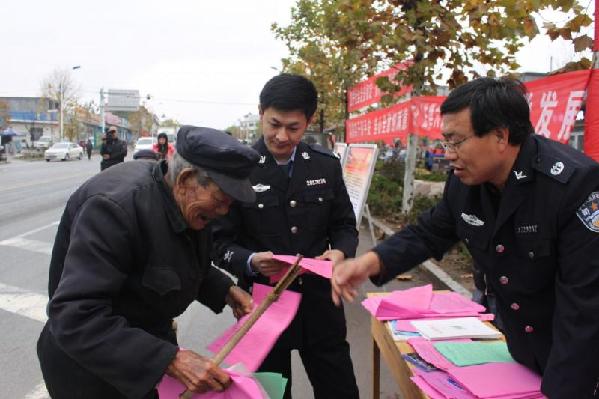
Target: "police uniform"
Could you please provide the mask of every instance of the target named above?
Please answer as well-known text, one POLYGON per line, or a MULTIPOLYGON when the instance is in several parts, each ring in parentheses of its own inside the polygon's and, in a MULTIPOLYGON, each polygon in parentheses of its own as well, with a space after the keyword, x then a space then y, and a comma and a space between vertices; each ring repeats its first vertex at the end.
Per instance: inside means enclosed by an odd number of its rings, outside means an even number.
POLYGON ((372 278, 376 284, 381 284, 430 257, 441 259, 444 253, 460 239, 465 243, 477 265, 483 272, 496 297, 498 311, 502 318, 509 348, 514 359, 543 375, 542 392, 552 399, 591 398, 599 395, 599 165, 572 148, 535 135, 528 138, 522 146, 503 191, 499 192, 488 184, 473 186, 464 185, 453 174, 449 176, 442 199, 438 205, 421 216, 418 225, 408 227, 374 248, 383 263, 382 273, 372 278))
MULTIPOLYGON (((251 203, 239 203, 233 206, 228 215, 219 220, 214 229, 221 266, 239 277, 239 285, 249 288, 253 282, 268 284, 268 278, 261 275, 248 276, 248 258, 253 252, 271 251, 277 254, 301 254, 307 257, 317 257, 330 248, 341 250, 346 257, 354 257, 358 239, 354 212, 343 179, 339 160, 330 152, 322 147, 298 143, 290 172, 287 165, 279 166, 261 138, 254 147, 260 154, 258 165, 250 176, 256 195, 256 201, 251 203)), ((358 393, 349 352, 343 308, 335 307, 330 297, 331 287, 330 281, 318 276, 305 274, 297 279, 289 289, 302 293, 302 299, 297 315, 278 341, 262 365, 261 370, 282 372, 286 377, 290 377, 290 350, 298 349, 306 370, 313 386, 316 398, 358 398, 358 393)), ((289 383, 285 394, 289 395, 290 387, 289 383)))
MULTIPOLYGON (((175 334, 172 330, 172 319, 182 313, 192 301, 198 300, 215 312, 221 312, 233 281, 211 264, 212 237, 208 227, 198 231, 189 229, 164 178, 168 164, 162 162, 130 162, 117 165, 91 178, 70 197, 59 225, 50 262, 48 320, 38 340, 38 356, 48 391, 53 399, 158 398, 155 387, 178 351, 175 334)), ((233 147, 224 147, 218 139, 212 146, 213 151, 198 148, 205 142, 228 135, 209 135, 196 138, 192 129, 182 129, 183 133, 192 133, 187 137, 179 136, 182 141, 181 153, 189 152, 189 161, 196 163, 194 157, 202 153, 204 165, 230 158, 232 152, 239 151, 237 158, 245 161, 247 188, 252 190, 247 177, 258 156, 255 152, 224 139, 233 147)))

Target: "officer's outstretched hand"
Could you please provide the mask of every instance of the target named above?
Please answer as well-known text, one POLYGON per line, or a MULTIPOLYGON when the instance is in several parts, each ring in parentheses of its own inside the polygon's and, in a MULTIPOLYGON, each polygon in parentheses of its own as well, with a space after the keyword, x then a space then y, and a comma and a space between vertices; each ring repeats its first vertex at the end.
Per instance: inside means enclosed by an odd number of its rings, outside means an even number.
POLYGON ((339 307, 342 298, 348 301, 353 301, 358 294, 358 287, 370 276, 380 273, 381 264, 378 256, 373 252, 367 252, 366 254, 354 259, 350 259, 334 265, 332 280, 332 300, 339 307))
POLYGON ((203 393, 209 391, 216 391, 220 392, 227 388, 231 383, 231 379, 228 374, 213 363, 210 359, 189 350, 179 350, 175 358, 167 368, 166 374, 181 381, 187 389, 197 393, 203 393))
POLYGON ((345 256, 343 252, 337 249, 331 249, 326 251, 321 255, 319 256, 315 259, 323 260, 325 259, 333 262, 333 266, 340 262, 342 262, 345 258, 345 256))
POLYGON ((251 265, 254 271, 258 272, 265 276, 270 276, 276 274, 284 268, 289 266, 288 264, 277 260, 273 259, 273 253, 269 251, 267 252, 257 252, 253 257, 251 261, 251 265))
POLYGON ((225 298, 226 303, 230 306, 233 312, 234 316, 238 319, 249 313, 253 310, 254 304, 251 296, 244 290, 237 286, 231 286, 227 295, 225 298))

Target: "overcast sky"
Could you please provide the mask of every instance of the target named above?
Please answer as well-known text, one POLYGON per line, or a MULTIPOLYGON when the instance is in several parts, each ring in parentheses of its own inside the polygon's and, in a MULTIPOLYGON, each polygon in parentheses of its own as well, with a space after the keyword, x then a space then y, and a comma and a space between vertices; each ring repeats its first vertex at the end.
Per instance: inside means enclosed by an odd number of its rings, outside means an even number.
MULTIPOLYGON (((280 59, 286 55, 286 48, 269 30, 273 21, 286 25, 290 19, 290 10, 295 0, 223 0, 217 1, 183 0, 159 1, 155 0, 85 1, 3 0, 0 4, 2 48, 0 55, 0 96, 36 96, 40 94, 40 81, 55 69, 82 66, 71 75, 80 87, 80 97, 85 101, 94 99, 98 102, 100 89, 138 89, 142 96, 151 95, 148 107, 157 114, 177 119, 183 123, 222 128, 232 125, 247 112, 257 112, 258 94, 265 82, 277 72, 271 67, 280 67, 280 59)), ((564 65, 573 54, 569 46, 538 38, 518 56, 524 71, 547 72, 552 54, 554 67, 564 65)))

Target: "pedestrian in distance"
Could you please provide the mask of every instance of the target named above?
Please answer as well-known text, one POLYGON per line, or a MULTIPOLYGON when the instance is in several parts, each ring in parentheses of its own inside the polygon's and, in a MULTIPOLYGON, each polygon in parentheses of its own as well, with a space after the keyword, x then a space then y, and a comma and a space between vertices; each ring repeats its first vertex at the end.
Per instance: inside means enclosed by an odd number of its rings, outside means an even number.
POLYGON ((599 260, 599 164, 570 147, 534 134, 524 88, 519 82, 507 79, 478 78, 453 90, 441 106, 445 154, 453 169, 447 179, 443 196, 438 204, 420 217, 418 224, 407 227, 358 258, 338 264, 334 269, 332 294, 335 301, 355 299, 359 285, 367 278, 380 285, 431 257, 438 259, 460 240, 467 246, 477 267, 484 275, 484 280, 493 293, 511 355, 515 360, 542 375, 542 393, 552 399, 593 398, 599 395, 599 260))
POLYGON ((158 134, 157 141, 153 146, 153 150, 158 155, 158 159, 165 159, 167 160, 171 158, 175 150, 173 145, 168 142, 168 138, 167 134, 163 132, 158 134))
POLYGON ((118 138, 117 131, 117 127, 111 126, 106 133, 106 138, 101 147, 100 152, 102 156, 101 167, 101 171, 119 163, 122 163, 127 154, 127 145, 125 141, 118 138))
MULTIPOLYGON (((253 147, 261 156, 250 176, 257 200, 246 204, 233 204, 230 214, 215 223, 215 238, 221 266, 239 278, 239 284, 249 290, 254 282, 269 284, 269 277, 280 271, 286 265, 273 259, 273 254, 301 254, 307 257, 331 260, 335 263, 355 255, 358 239, 355 216, 343 179, 339 159, 329 150, 317 144, 309 145, 301 141, 317 107, 317 92, 312 82, 300 75, 282 74, 270 79, 261 91, 259 112, 264 134, 253 147)), ((261 365, 260 370, 280 373, 289 379, 284 398, 291 398, 291 350, 298 349, 317 399, 343 398, 348 399, 359 398, 346 334, 346 324, 343 309, 335 306, 331 300, 329 280, 315 275, 306 274, 301 276, 290 286, 291 290, 301 293, 302 297, 298 312, 261 365)))
POLYGON ((226 214, 233 201, 254 202, 255 195, 248 178, 259 157, 255 151, 222 132, 213 129, 184 126, 178 132, 177 153, 171 161, 123 163, 112 167, 88 180, 70 197, 59 225, 50 261, 48 319, 38 341, 37 352, 47 389, 52 399, 158 399, 156 386, 164 374, 177 379, 193 392, 222 391, 230 384, 230 377, 207 357, 190 350, 179 349, 172 319, 182 314, 192 301, 197 300, 215 312, 220 312, 226 303, 232 308, 235 316, 240 317, 252 310, 251 297, 211 263, 212 238, 211 225, 214 219, 226 214))
POLYGON ((88 138, 87 142, 85 144, 85 148, 87 153, 88 159, 89 160, 91 160, 92 151, 93 147, 91 140, 91 139, 88 138))

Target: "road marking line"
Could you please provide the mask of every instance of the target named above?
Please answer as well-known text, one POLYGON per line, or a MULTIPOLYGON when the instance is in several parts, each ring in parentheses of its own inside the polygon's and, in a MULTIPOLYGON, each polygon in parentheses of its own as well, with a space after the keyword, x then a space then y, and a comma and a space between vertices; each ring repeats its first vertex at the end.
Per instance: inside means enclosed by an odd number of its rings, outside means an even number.
POLYGON ((39 383, 34 389, 26 395, 24 399, 50 399, 50 397, 48 393, 44 382, 39 383))
POLYGON ((59 221, 55 221, 51 223, 37 228, 26 232, 19 235, 15 236, 15 238, 19 237, 19 238, 27 236, 38 232, 54 226, 59 224, 59 221))
POLYGON ((9 246, 24 249, 29 251, 36 252, 48 255, 51 255, 52 251, 52 244, 43 241, 35 240, 31 240, 19 237, 15 237, 7 240, 0 241, 0 245, 5 246, 9 246))
POLYGON ((48 296, 36 293, 27 291, 17 287, 7 285, 0 283, 0 309, 22 316, 44 323, 47 321, 46 308, 48 301, 48 296))

